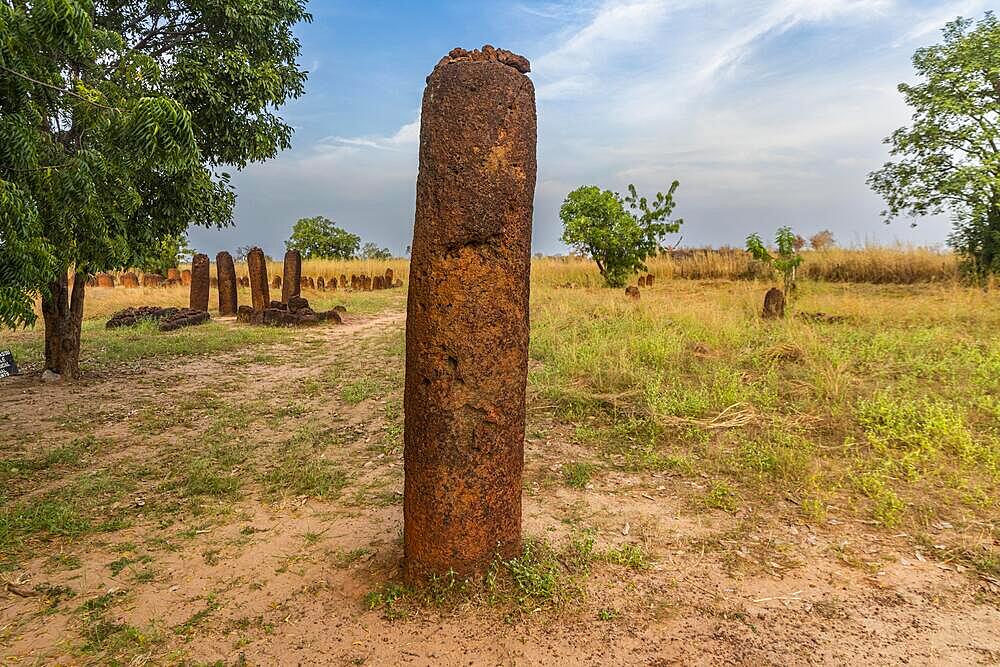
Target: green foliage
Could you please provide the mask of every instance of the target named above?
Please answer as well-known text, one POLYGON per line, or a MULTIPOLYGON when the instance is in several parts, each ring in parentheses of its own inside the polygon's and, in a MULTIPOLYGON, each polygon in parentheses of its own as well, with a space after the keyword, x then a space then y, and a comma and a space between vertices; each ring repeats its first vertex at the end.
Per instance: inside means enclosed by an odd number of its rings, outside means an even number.
POLYGON ((593 186, 584 186, 568 194, 560 210, 560 215, 564 228, 562 240, 570 246, 594 259, 608 287, 622 287, 634 272, 647 270, 644 261, 660 251, 663 238, 669 233, 676 233, 684 221, 680 219, 669 220, 675 206, 674 195, 680 184, 675 180, 666 193, 658 192, 652 204, 644 197, 639 197, 633 184, 628 185, 629 194, 624 197, 616 193, 593 186))
POLYGON ((898 129, 886 139, 895 160, 869 175, 869 185, 887 201, 886 219, 890 220, 902 214, 917 216, 952 213, 956 226, 949 243, 966 259, 966 269, 978 280, 984 280, 991 274, 1000 274, 1000 102, 1000 22, 991 11, 978 21, 959 18, 944 27, 944 43, 918 50, 913 57, 913 65, 921 81, 915 85, 901 84, 898 88, 914 111, 912 126, 898 129))
POLYGON ((799 244, 799 238, 792 232, 790 227, 785 226, 778 229, 775 239, 775 243, 777 247, 777 255, 772 255, 757 234, 750 234, 746 240, 746 248, 753 258, 772 267, 782 275, 785 294, 790 296, 794 285, 796 272, 803 260, 798 251, 804 244, 799 244))
POLYGON ((0 325, 18 325, 32 322, 27 306, 39 292, 54 302, 44 313, 78 334, 83 291, 74 292, 72 309, 59 305, 66 295, 56 284, 70 269, 81 275, 139 265, 159 255, 166 241, 179 238, 190 225, 221 226, 231 224, 235 196, 221 165, 243 166, 272 157, 290 145, 291 127, 271 111, 304 92, 305 73, 298 68, 299 43, 292 31, 295 23, 311 20, 301 0, 209 0, 193 3, 176 0, 53 0, 46 2, 0 2, 0 325))
POLYGON ((152 245, 148 248, 143 259, 137 263, 136 267, 144 272, 165 275, 169 269, 177 267, 182 258, 191 256, 195 253, 188 245, 188 241, 185 234, 164 237, 160 242, 152 245))
POLYGON ((393 257, 392 252, 387 248, 381 248, 372 242, 366 242, 358 254, 359 257, 364 259, 387 260, 393 257))
POLYGON ((303 259, 348 259, 354 256, 358 249, 360 242, 360 237, 340 228, 331 220, 322 216, 317 216, 310 218, 302 218, 295 223, 291 235, 285 244, 287 250, 296 249, 300 251, 303 259))

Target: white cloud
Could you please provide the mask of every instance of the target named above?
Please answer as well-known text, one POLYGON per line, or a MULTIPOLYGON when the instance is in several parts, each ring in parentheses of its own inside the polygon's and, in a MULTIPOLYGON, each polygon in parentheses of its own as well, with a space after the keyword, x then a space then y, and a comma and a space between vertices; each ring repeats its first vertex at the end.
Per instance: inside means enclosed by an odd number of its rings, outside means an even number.
POLYGON ((356 137, 345 137, 337 136, 325 137, 319 141, 316 148, 321 153, 337 152, 345 147, 366 148, 381 150, 397 151, 415 145, 419 141, 420 117, 402 126, 393 134, 386 136, 371 135, 356 137))

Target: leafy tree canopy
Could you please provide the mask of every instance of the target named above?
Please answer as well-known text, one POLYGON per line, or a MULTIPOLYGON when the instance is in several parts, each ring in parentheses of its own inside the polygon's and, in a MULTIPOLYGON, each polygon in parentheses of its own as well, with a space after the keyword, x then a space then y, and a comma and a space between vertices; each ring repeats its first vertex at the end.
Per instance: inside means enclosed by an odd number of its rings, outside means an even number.
POLYGON ((387 260, 393 257, 392 252, 387 248, 381 248, 376 244, 372 242, 366 242, 361 249, 359 255, 362 258, 366 259, 387 260))
POLYGON ((617 193, 591 186, 584 186, 568 194, 560 210, 560 217, 564 226, 562 240, 574 249, 589 256, 595 261, 602 276, 609 287, 622 287, 633 273, 646 270, 645 260, 660 251, 663 238, 670 233, 677 233, 684 221, 680 219, 669 220, 675 206, 674 195, 680 184, 675 180, 666 193, 658 192, 652 203, 638 195, 633 184, 628 185, 629 194, 623 197, 617 193))
POLYGON ((782 275, 785 293, 790 295, 795 279, 796 270, 804 260, 798 251, 805 245, 799 243, 801 238, 793 233, 790 227, 785 226, 778 229, 775 239, 777 253, 773 256, 758 235, 753 233, 746 238, 746 248, 753 258, 771 266, 782 275))
POLYGON ((285 243, 287 249, 298 249, 304 259, 349 259, 356 254, 360 245, 360 237, 336 226, 334 222, 323 216, 318 216, 309 218, 302 218, 295 223, 290 237, 285 243))
POLYGON ((0 275, 0 323, 29 324, 35 317, 23 307, 40 291, 46 326, 46 367, 75 375, 85 275, 140 264, 159 254, 166 239, 179 237, 190 225, 221 226, 231 223, 234 198, 224 165, 242 166, 272 157, 289 146, 292 130, 272 109, 303 93, 306 74, 296 64, 300 44, 291 31, 296 23, 310 19, 301 0, 80 0, 0 1, 0 254, 21 253, 34 259, 4 265, 0 275), (71 303, 66 275, 69 269, 76 273, 71 303))
POLYGON ((978 21, 960 18, 944 27, 944 43, 918 50, 913 57, 913 64, 920 81, 915 84, 900 84, 899 89, 913 110, 912 125, 896 130, 886 141, 894 159, 869 176, 869 184, 888 202, 884 216, 889 220, 903 214, 916 216, 951 213, 956 224, 950 243, 964 257, 971 273, 982 280, 991 273, 1000 274, 1000 102, 1000 22, 991 11, 978 21))

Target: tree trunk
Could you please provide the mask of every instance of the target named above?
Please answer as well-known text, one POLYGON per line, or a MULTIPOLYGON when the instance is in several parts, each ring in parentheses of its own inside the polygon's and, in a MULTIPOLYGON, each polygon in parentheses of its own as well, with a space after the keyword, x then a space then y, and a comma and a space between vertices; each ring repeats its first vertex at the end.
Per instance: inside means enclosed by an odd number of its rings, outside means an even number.
POLYGON ((82 320, 86 278, 84 274, 76 272, 70 288, 67 274, 63 273, 59 279, 49 284, 49 292, 42 297, 42 309, 45 331, 45 368, 67 379, 79 378, 79 358, 82 320))

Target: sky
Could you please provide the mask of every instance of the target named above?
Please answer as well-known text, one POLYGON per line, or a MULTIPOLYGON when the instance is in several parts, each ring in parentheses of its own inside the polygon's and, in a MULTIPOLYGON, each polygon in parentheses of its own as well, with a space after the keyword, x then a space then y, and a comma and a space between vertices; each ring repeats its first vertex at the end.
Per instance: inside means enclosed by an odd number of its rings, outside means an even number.
POLYGON ((939 42, 943 25, 958 16, 979 17, 998 0, 588 0, 579 2, 424 0, 420 2, 311 0, 312 22, 296 29, 302 43, 301 66, 310 72, 305 94, 279 111, 295 129, 292 148, 273 160, 250 166, 232 178, 238 194, 234 226, 223 230, 190 229, 190 246, 209 254, 253 244, 278 257, 296 219, 323 214, 342 227, 401 255, 412 239, 421 99, 426 77, 439 59, 454 47, 477 48, 487 43, 525 55, 531 62, 538 117, 538 165, 533 234, 534 252, 565 253, 557 210, 568 192, 584 184, 624 192, 630 182, 650 196, 679 179, 675 214, 685 220, 681 232, 667 240, 682 247, 738 245, 753 231, 769 238, 783 224, 805 236, 829 228, 840 245, 888 244, 941 245, 949 233, 948 219, 899 220, 887 226, 880 218, 883 202, 866 186, 866 176, 889 158, 883 139, 911 117, 896 85, 914 79, 910 57, 917 48, 939 42))

